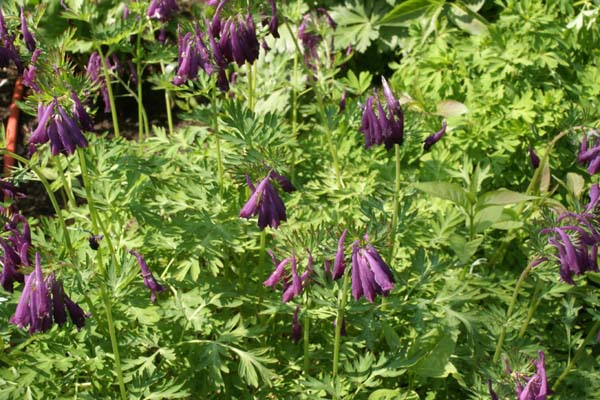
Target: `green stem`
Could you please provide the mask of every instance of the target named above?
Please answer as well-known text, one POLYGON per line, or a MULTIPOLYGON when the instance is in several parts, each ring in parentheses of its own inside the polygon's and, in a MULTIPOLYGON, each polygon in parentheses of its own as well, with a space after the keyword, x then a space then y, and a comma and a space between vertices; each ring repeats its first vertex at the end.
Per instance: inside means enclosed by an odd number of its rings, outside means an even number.
MULTIPOLYGON (((340 169, 338 160, 337 149, 334 145, 331 131, 329 121, 326 114, 322 95, 315 82, 312 86, 318 104, 318 108, 322 124, 324 125, 325 134, 329 149, 332 156, 334 167, 335 168, 337 181, 339 188, 343 188, 343 182, 341 178, 340 169)), ((295 47, 298 54, 302 54, 298 41, 287 20, 285 20, 284 24, 289 32, 295 47)), ((311 73, 306 66, 304 66, 308 73, 311 73)))
POLYGON ((304 373, 306 377, 310 376, 310 354, 309 350, 310 340, 310 320, 308 310, 309 305, 307 302, 304 314, 303 339, 303 349, 304 373))
POLYGON ((511 300, 507 311, 506 318, 506 322, 502 326, 501 331, 495 351, 493 359, 493 363, 496 363, 498 361, 506 333, 506 329, 509 321, 512 315, 515 304, 522 284, 532 269, 534 264, 532 261, 527 266, 522 272, 515 286, 511 300))
POLYGON ((537 298, 542 287, 542 282, 539 278, 536 283, 536 284, 532 298, 531 298, 527 316, 520 329, 518 335, 519 339, 523 337, 534 314, 541 300, 537 298))
POLYGON ((101 293, 105 306, 107 317, 110 339, 115 362, 115 365, 120 392, 122 400, 127 400, 127 393, 125 387, 122 370, 120 357, 116 335, 115 327, 113 322, 112 309, 112 304, 105 287, 102 285, 100 289, 101 293))
MULTIPOLYGON (((293 70, 292 97, 292 118, 291 125, 292 131, 292 135, 296 140, 298 131, 297 124, 297 119, 298 97, 298 92, 295 85, 298 79, 297 75, 298 69, 298 53, 294 51, 293 70)), ((295 151, 292 151, 291 157, 290 168, 290 180, 295 183, 295 175, 296 153, 295 151)))
POLYGON ((99 216, 92 193, 84 150, 81 148, 77 148, 77 154, 80 162, 81 172, 89 210, 94 233, 96 236, 99 232, 98 227, 100 228, 108 246, 112 257, 115 259, 115 252, 110 235, 100 217, 99 216))
POLYGON ((137 36, 136 49, 136 63, 137 85, 137 94, 138 116, 138 140, 141 144, 143 142, 144 134, 144 121, 143 116, 144 110, 142 92, 142 55, 141 40, 142 32, 140 31, 137 36))
POLYGON ((59 178, 61 181, 63 189, 66 194, 68 200, 69 208, 73 210, 76 206, 76 201, 74 197, 70 183, 67 180, 63 170, 61 158, 59 157, 54 157, 54 161, 57 163, 57 167, 59 178))
POLYGON ((111 110, 111 115, 113 124, 114 134, 116 138, 120 138, 120 133, 119 126, 113 92, 112 90, 111 75, 106 62, 106 59, 102 51, 100 43, 95 45, 100 56, 103 72, 105 78, 109 99, 111 110))
POLYGON ((398 203, 401 180, 401 148, 399 144, 395 144, 395 182, 393 198, 393 210, 392 223, 390 231, 391 239, 390 253, 388 259, 389 263, 392 261, 395 249, 395 244, 396 232, 398 221, 399 206, 398 203))
POLYGON ((254 111, 255 103, 255 70, 252 64, 246 63, 247 70, 248 92, 248 105, 249 109, 253 112, 254 111))
POLYGON ((345 310, 347 302, 347 293, 349 288, 350 280, 350 273, 349 269, 346 269, 342 288, 339 294, 338 301, 338 308, 336 320, 334 343, 333 364, 332 378, 334 381, 338 374, 339 364, 339 356, 341 344, 341 330, 343 323, 345 310))
POLYGON ((591 341, 593 337, 597 334, 600 328, 600 319, 594 324, 586 337, 581 343, 574 356, 568 363, 566 368, 556 381, 552 387, 552 391, 556 392, 559 385, 562 381, 570 372, 573 366, 579 359, 583 355, 585 348, 586 344, 591 341))
POLYGON ((262 270, 262 268, 264 264, 266 249, 266 232, 263 228, 260 235, 259 250, 259 270, 262 270))
POLYGON ((218 177, 219 191, 222 198, 224 191, 224 176, 221 147, 219 135, 219 131, 218 114, 216 94, 217 89, 215 80, 215 84, 213 88, 211 100, 212 109, 213 117, 213 132, 215 139, 216 143, 217 155, 217 159, 218 177))
MULTIPOLYGON (((171 106, 170 93, 168 89, 165 89, 165 99, 166 107, 167 119, 169 131, 170 136, 172 136, 174 132, 171 106)), ((165 74, 165 69, 164 64, 161 60, 160 64, 163 75, 165 74)))
POLYGON ((62 211, 54 194, 49 183, 38 167, 30 164, 29 160, 5 149, 1 149, 2 153, 10 156, 28 167, 37 175, 49 196, 50 200, 55 212, 62 230, 63 230, 65 243, 70 256, 73 260, 75 257, 75 253, 71 242, 70 235, 67 229, 65 221, 62 215, 62 211))

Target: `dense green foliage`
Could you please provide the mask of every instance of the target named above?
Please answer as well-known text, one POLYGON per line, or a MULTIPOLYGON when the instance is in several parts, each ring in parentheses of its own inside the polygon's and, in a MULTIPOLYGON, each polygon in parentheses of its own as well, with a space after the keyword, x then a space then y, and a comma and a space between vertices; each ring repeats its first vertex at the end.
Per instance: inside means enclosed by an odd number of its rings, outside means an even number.
MULTIPOLYGON (((51 156, 45 144, 13 172, 12 181, 21 186, 44 177, 59 198, 74 251, 72 255, 57 215, 28 215, 34 249, 40 252, 45 273, 53 271, 65 282, 65 291, 91 315, 83 329, 68 325, 32 335, 8 322, 15 310, 23 284, 0 294, 0 398, 118 398, 119 386, 108 312, 112 315, 128 398, 317 399, 488 399, 488 378, 501 398, 514 398, 514 377, 505 372, 504 357, 513 370, 533 375, 532 359, 543 349, 550 387, 568 367, 552 399, 590 399, 600 397, 600 346, 592 329, 600 320, 599 273, 586 273, 572 286, 560 281, 559 265, 540 230, 552 226, 561 210, 581 211, 588 202, 588 188, 596 181, 577 161, 580 142, 600 124, 600 28, 596 22, 600 7, 598 1, 451 1, 447 0, 278 2, 280 38, 274 39, 260 23, 261 12, 269 13, 268 2, 251 2, 259 33, 270 47, 253 65, 233 66, 238 77, 227 94, 216 90, 214 77, 204 74, 177 87, 172 82, 177 70, 177 24, 186 32, 215 12, 203 2, 181 2, 178 17, 163 24, 146 16, 149 1, 130 2, 127 20, 121 2, 68 1, 64 10, 58 1, 26 1, 28 19, 42 52, 36 76, 44 93, 30 92, 20 106, 34 116, 37 103, 68 95, 70 88, 93 98, 99 90, 84 74, 88 55, 96 49, 132 62, 144 84, 139 86, 123 72, 111 72, 121 122, 134 119, 134 131, 117 138, 114 130, 86 134, 90 146, 74 155, 51 156), (392 270, 397 282, 389 297, 356 301, 325 274, 324 262, 335 258, 338 238, 345 228, 352 241, 366 234, 392 270), (388 151, 382 145, 365 149, 360 127, 363 105, 384 74, 406 111, 404 145, 388 151), (289 177, 298 190, 288 194, 277 188, 287 208, 287 220, 277 229, 258 230, 255 219, 238 218, 250 194, 244 176, 260 181, 272 168, 289 177), (282 259, 295 252, 302 273, 310 251, 315 261, 313 281, 291 302, 282 305, 280 293, 262 285, 274 268, 266 249, 282 259), (305 65, 296 34, 304 14, 325 6, 338 24, 335 30, 322 21, 317 27, 323 37, 315 69, 305 65), (140 251, 165 290, 153 304, 130 249, 140 251), (349 297, 345 309, 346 336, 341 337, 339 373, 333 377, 335 322, 344 295, 349 297), (100 234, 89 205, 95 205, 114 248, 112 256, 106 238, 100 241, 102 256, 88 246, 89 233, 100 234), (422 141, 440 127, 444 118, 448 124, 446 135, 427 152, 422 141), (180 123, 171 128, 159 108, 165 93, 180 123), (297 303, 304 336, 297 344, 292 341, 292 316, 297 303), (543 255, 551 259, 528 272, 513 299, 516 282, 529 263, 543 255), (543 159, 536 170, 529 164, 528 145, 543 159), (89 167, 92 203, 84 185, 81 165, 89 167), (164 46, 155 39, 163 26, 170 36, 164 46), (143 88, 147 115, 137 111, 143 88), (348 94, 344 112, 338 109, 344 89, 348 94), (500 359, 493 360, 499 340, 503 340, 500 359)), ((0 3, 10 32, 20 31, 18 1, 0 3)), ((246 13, 246 1, 229 1, 227 14, 246 13)), ((103 106, 99 100, 87 103, 101 118, 103 106)))

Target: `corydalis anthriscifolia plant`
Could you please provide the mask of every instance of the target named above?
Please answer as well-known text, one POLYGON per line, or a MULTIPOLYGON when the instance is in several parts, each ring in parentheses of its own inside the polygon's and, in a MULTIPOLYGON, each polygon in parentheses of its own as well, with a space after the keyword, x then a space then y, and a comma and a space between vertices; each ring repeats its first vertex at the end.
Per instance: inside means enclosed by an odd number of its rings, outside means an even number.
POLYGON ((588 140, 589 142, 588 133, 584 134, 581 145, 580 151, 578 155, 578 161, 581 165, 585 165, 587 162, 587 169, 590 175, 596 175, 600 170, 600 136, 599 138, 598 133, 595 129, 590 131, 590 136, 594 136, 592 148, 588 148, 589 145, 588 140))
POLYGON ((307 259, 307 265, 301 276, 298 272, 297 261, 294 251, 293 250, 291 256, 279 262, 272 251, 269 251, 273 261, 275 268, 273 272, 268 279, 263 282, 263 285, 268 287, 275 288, 280 282, 282 285, 282 303, 286 303, 302 293, 302 289, 310 280, 314 272, 313 267, 313 258, 309 250, 307 249, 308 256, 307 259), (291 263, 291 270, 289 274, 287 271, 286 266, 291 263))
POLYGON ((16 48, 14 43, 16 35, 10 35, 6 26, 3 13, 0 7, 0 67, 10 67, 11 60, 17 68, 20 73, 23 69, 23 64, 18 51, 16 48))
MULTIPOLYGON (((326 24, 330 29, 335 30, 337 25, 325 8, 318 8, 315 12, 311 12, 304 15, 301 23, 298 29, 298 37, 303 47, 305 64, 312 69, 316 69, 316 64, 319 59, 318 50, 318 45, 322 42, 323 37, 320 31, 320 27, 324 20, 326 24)), ((334 50, 334 38, 332 34, 329 47, 330 62, 333 62, 334 50)))
POLYGON ((201 67, 210 76, 214 70, 210 60, 210 55, 208 49, 203 41, 204 34, 200 30, 199 24, 194 24, 195 32, 189 32, 182 36, 181 29, 178 29, 178 61, 179 67, 176 75, 173 80, 173 84, 180 85, 184 83, 188 80, 192 80, 196 78, 201 67))
POLYGON ((359 130, 365 137, 365 149, 374 145, 384 144, 387 150, 391 149, 396 144, 400 145, 403 143, 404 127, 404 114, 401 106, 398 100, 394 96, 386 80, 382 76, 382 83, 383 91, 386 102, 387 110, 383 107, 376 89, 374 89, 374 95, 367 98, 363 111, 361 123, 359 130))
MULTIPOLYGON (((533 360, 536 370, 535 374, 529 377, 525 373, 515 372, 514 374, 516 386, 515 391, 518 400, 544 400, 552 394, 547 381, 547 375, 545 367, 545 356, 543 351, 538 351, 538 359, 533 360)), ((488 387, 490 394, 492 400, 498 400, 498 396, 493 389, 491 380, 488 380, 488 387)), ((506 370, 510 375, 511 371, 507 361, 506 370)))

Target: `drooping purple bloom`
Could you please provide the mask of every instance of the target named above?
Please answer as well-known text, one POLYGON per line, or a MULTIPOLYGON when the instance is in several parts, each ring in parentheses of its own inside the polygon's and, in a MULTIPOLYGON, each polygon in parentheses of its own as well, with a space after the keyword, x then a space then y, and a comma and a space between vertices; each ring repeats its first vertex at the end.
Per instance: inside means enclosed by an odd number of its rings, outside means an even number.
POLYGON ((446 132, 447 124, 446 120, 443 120, 442 124, 442 128, 437 132, 429 136, 425 139, 424 144, 423 146, 425 151, 428 151, 431 147, 432 146, 440 140, 445 133, 446 132))
POLYGON ((93 235, 88 238, 89 245, 92 250, 98 250, 98 249, 100 246, 99 240, 103 239, 103 235, 93 235))
POLYGON ((588 137, 586 133, 582 140, 580 151, 578 157, 578 161, 581 165, 585 165, 587 162, 587 168, 590 175, 594 175, 600 171, 600 138, 597 136, 594 138, 592 148, 588 148, 588 137))
POLYGON ((36 256, 35 269, 33 273, 35 277, 34 283, 35 287, 32 291, 30 298, 30 306, 31 316, 30 333, 41 332, 47 331, 52 326, 52 306, 50 293, 44 280, 41 265, 40 255, 37 252, 36 256))
POLYGON ((0 283, 5 291, 13 292, 13 286, 15 281, 20 282, 24 282, 24 276, 18 269, 22 266, 30 266, 29 255, 29 250, 31 246, 31 237, 29 227, 25 218, 19 214, 13 214, 11 221, 5 225, 5 230, 9 232, 8 241, 0 238, 0 245, 3 249, 3 253, 1 258, 3 266, 2 272, 0 275, 0 283), (19 222, 22 227, 20 230, 18 226, 19 222))
POLYGON ((23 329, 29 325, 31 321, 31 314, 29 305, 29 301, 31 296, 32 289, 34 285, 35 278, 35 274, 31 273, 25 277, 25 284, 14 315, 10 318, 9 322, 23 329))
POLYGON ((157 19, 162 22, 168 21, 176 11, 180 10, 175 0, 152 0, 150 4, 147 12, 147 16, 151 18, 157 19))
MULTIPOLYGON (((86 68, 86 74, 92 83, 98 86, 102 95, 104 104, 104 112, 107 113, 111 110, 107 84, 102 71, 102 61, 99 54, 97 52, 93 52, 90 56, 86 68)), ((107 59, 107 64, 109 62, 107 59)))
POLYGON ((355 241, 352 247, 352 292, 354 297, 357 301, 364 296, 370 303, 374 302, 375 296, 378 294, 383 296, 387 296, 394 286, 394 279, 390 269, 372 245, 368 244, 366 248, 360 248, 358 241, 355 241))
POLYGON ((276 7, 275 0, 269 0, 271 9, 271 19, 269 23, 269 30, 271 34, 274 38, 279 38, 280 36, 278 30, 278 24, 277 11, 276 7))
POLYGON ((142 278, 143 276, 145 286, 151 291, 151 301, 155 302, 156 298, 156 294, 162 292, 166 290, 163 286, 158 283, 147 265, 142 255, 138 252, 134 250, 130 250, 130 254, 134 255, 137 259, 140 266, 141 272, 142 278))
POLYGON ((400 145, 403 143, 404 123, 404 116, 402 108, 399 102, 394 96, 384 77, 382 77, 382 85, 387 108, 387 114, 375 90, 374 96, 370 96, 367 100, 363 110, 363 114, 359 131, 365 135, 365 148, 368 148, 375 144, 376 145, 384 144, 387 150, 391 149, 396 144, 400 145))
POLYGON ((347 229, 345 229, 340 237, 336 254, 333 267, 332 278, 336 280, 342 277, 344 273, 345 269, 344 248, 344 243, 347 233, 347 229))
POLYGON ((240 212, 240 217, 248 219, 258 214, 258 224, 261 230, 268 225, 273 228, 277 228, 281 221, 286 221, 286 213, 285 206, 270 182, 272 175, 272 171, 255 187, 247 175, 247 183, 253 193, 240 212))
POLYGON ((9 37, 7 28, 6 25, 2 9, 0 6, 0 41, 2 42, 6 41, 9 37))
POLYGON ((346 107, 347 92, 346 89, 344 89, 341 96, 339 104, 339 109, 338 113, 340 114, 344 112, 346 107))
POLYGON ((291 261, 292 269, 292 274, 291 276, 292 280, 290 285, 283 291, 282 298, 282 303, 286 303, 296 296, 301 294, 302 290, 302 282, 297 270, 297 264, 294 252, 292 252, 292 257, 291 261))
POLYGON ((72 113, 74 118, 79 124, 83 129, 90 131, 94 131, 94 126, 93 122, 91 118, 83 106, 76 92, 72 90, 71 93, 71 98, 73 102, 72 113))
POLYGON ((38 125, 32 133, 30 140, 30 144, 41 144, 50 141, 51 153, 56 156, 60 153, 67 154, 73 154, 77 147, 87 147, 88 143, 76 122, 69 116, 61 105, 59 105, 55 97, 51 103, 45 106, 41 103, 38 104, 38 125))
POLYGON ((23 274, 18 271, 17 268, 20 263, 20 258, 18 254, 4 239, 0 238, 0 245, 3 250, 2 260, 3 268, 0 277, 0 284, 2 285, 3 289, 9 292, 13 292, 14 288, 14 281, 23 282, 24 278, 23 274))
POLYGON ((491 398, 491 400, 499 400, 498 397, 498 396, 494 390, 493 389, 492 384, 492 380, 490 379, 488 379, 488 388, 491 398))
POLYGON ((538 359, 533 361, 536 367, 536 372, 532 377, 528 379, 524 387, 522 385, 521 380, 524 376, 518 373, 515 374, 516 382, 516 390, 517 400, 545 400, 548 396, 552 394, 548 386, 545 365, 545 359, 543 351, 538 351, 538 359))
POLYGON ((0 67, 6 67, 10 66, 11 60, 15 65, 20 73, 23 71, 23 64, 18 52, 14 45, 14 36, 8 36, 0 42, 4 46, 0 46, 0 67))
POLYGON ((91 315, 89 313, 85 313, 81 307, 76 303, 70 299, 67 295, 64 295, 64 302, 72 322, 74 323, 79 331, 85 324, 85 319, 91 315))
POLYGON ((130 11, 127 5, 125 5, 124 4, 122 17, 125 21, 128 18, 130 11))
MULTIPOLYGON (((319 59, 318 52, 318 46, 324 38, 319 34, 317 26, 323 21, 319 17, 319 16, 323 17, 330 28, 335 29, 337 25, 326 10, 321 7, 317 9, 315 14, 311 13, 304 15, 303 19, 298 29, 298 37, 303 46, 305 64, 312 69, 316 69, 314 62, 319 59)), ((331 36, 330 51, 331 57, 333 57, 334 43, 333 35, 331 36)))
POLYGON ((296 305, 292 320, 292 339, 294 343, 298 343, 300 340, 302 336, 302 326, 299 322, 298 317, 300 306, 296 305))
POLYGON ((22 35, 27 48, 30 52, 31 52, 35 51, 36 45, 34 37, 29 30, 25 18, 23 6, 21 6, 20 9, 20 15, 22 35))
POLYGON ((263 285, 269 287, 274 288, 280 281, 284 280, 285 272, 285 266, 291 262, 291 258, 286 258, 280 262, 278 262, 273 253, 269 249, 269 253, 270 253, 276 266, 275 269, 268 279, 263 282, 263 285))
POLYGON ((30 64, 28 68, 23 71, 23 79, 22 81, 24 85, 29 87, 36 91, 36 92, 41 93, 42 91, 36 83, 35 80, 36 69, 35 68, 35 64, 40 53, 41 53, 41 49, 35 49, 32 55, 30 64))
POLYGON ((286 192, 290 193, 296 190, 295 186, 294 186, 288 178, 278 173, 274 170, 272 170, 271 175, 272 179, 273 179, 278 182, 281 188, 286 192))
POLYGON ((540 163, 540 159, 536 153, 531 145, 529 145, 528 148, 528 152, 531 166, 535 169, 537 169, 538 168, 540 163))

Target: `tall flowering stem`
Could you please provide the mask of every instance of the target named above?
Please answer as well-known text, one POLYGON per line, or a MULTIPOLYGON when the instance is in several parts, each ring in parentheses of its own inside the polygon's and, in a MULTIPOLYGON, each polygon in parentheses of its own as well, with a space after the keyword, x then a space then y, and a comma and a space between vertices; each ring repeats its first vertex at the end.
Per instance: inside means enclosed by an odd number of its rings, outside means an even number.
POLYGON ((219 192, 222 197, 224 190, 224 176, 222 156, 219 134, 218 110, 217 105, 217 82, 215 79, 215 83, 212 92, 211 102, 213 118, 213 134, 215 138, 217 154, 217 162, 218 176, 219 192))
POLYGON ((115 258, 115 252, 111 238, 104 224, 100 218, 93 198, 85 156, 82 148, 77 148, 77 154, 79 159, 83 183, 86 194, 90 216, 94 232, 94 235, 98 235, 100 230, 102 231, 112 257, 115 258))
POLYGON ((304 373, 307 378, 310 374, 309 372, 310 370, 310 353, 309 349, 310 341, 310 317, 308 312, 310 304, 310 300, 308 300, 305 305, 304 314, 304 318, 303 323, 304 321, 303 332, 303 359, 304 373))
MULTIPOLYGON (((512 315, 520 289, 523 283, 531 271, 533 267, 537 265, 537 260, 535 260, 530 262, 527 266, 522 272, 515 286, 511 300, 507 311, 506 318, 506 322, 509 321, 512 315)), ((501 331, 495 351, 493 359, 493 363, 496 363, 498 361, 502 348, 506 333, 507 323, 503 323, 502 326, 501 331)))
POLYGON ((141 43, 142 30, 137 34, 136 49, 136 58, 135 62, 137 79, 137 95, 138 117, 138 140, 140 143, 143 141, 144 131, 144 110, 142 93, 142 72, 143 74, 142 65, 142 53, 143 49, 141 43))
POLYGON ((107 65, 106 59, 102 51, 100 44, 96 44, 96 47, 101 60, 102 68, 106 83, 111 111, 111 114, 113 125, 114 134, 116 138, 120 138, 120 132, 116 109, 112 87, 111 79, 111 75, 107 65))
MULTIPOLYGON (((169 133, 172 136, 174 132, 173 120, 172 115, 171 104, 170 91, 167 89, 165 89, 165 103, 169 133)), ((165 74, 165 69, 164 62, 161 61, 160 64, 162 73, 165 74)), ((139 81, 142 78, 138 78, 139 81)))
POLYGON ((393 198, 393 212, 391 230, 390 229, 391 239, 390 253, 388 259, 392 261, 395 249, 395 244, 396 230, 398 222, 398 215, 399 211, 398 202, 400 188, 401 174, 401 148, 399 144, 395 144, 395 182, 393 198))
POLYGON ((341 336, 343 323, 339 323, 339 321, 344 321, 344 315, 348 297, 348 292, 350 284, 350 269, 346 269, 342 286, 338 299, 338 307, 336 319, 338 322, 335 326, 333 361, 333 366, 332 375, 333 381, 338 376, 339 364, 339 356, 341 344, 341 336))
POLYGON ((127 400, 127 394, 124 382, 118 344, 116 337, 116 332, 113 320, 112 313, 112 304, 104 285, 101 285, 101 293, 105 307, 106 312, 107 316, 107 321, 109 330, 109 334, 115 362, 115 368, 116 370, 120 393, 122 400, 127 400))
POLYGON ((570 372, 573 366, 579 359, 585 351, 586 344, 590 342, 596 335, 600 329, 600 320, 597 320, 591 329, 586 337, 581 343, 574 356, 569 362, 567 366, 563 372, 555 382, 552 389, 555 393, 559 385, 562 381, 570 372))
MULTIPOLYGON (((319 114, 325 131, 326 138, 333 162, 336 174, 336 178, 339 188, 343 188, 343 182, 341 178, 340 170, 337 152, 337 148, 334 146, 332 134, 328 118, 325 109, 323 97, 321 92, 317 86, 316 81, 313 85, 313 89, 317 102, 319 114)), ((293 41, 297 53, 302 55, 302 51, 299 45, 298 41, 287 20, 286 19, 285 25, 293 41)), ((312 74, 304 62, 304 66, 308 73, 312 74)))
POLYGON ((39 169, 33 165, 26 159, 17 154, 11 152, 5 149, 0 149, 2 154, 6 154, 27 166, 37 175, 49 196, 52 205, 54 209, 64 235, 65 244, 71 258, 74 260, 75 254, 67 227, 64 219, 62 215, 62 211, 48 181, 39 169))

